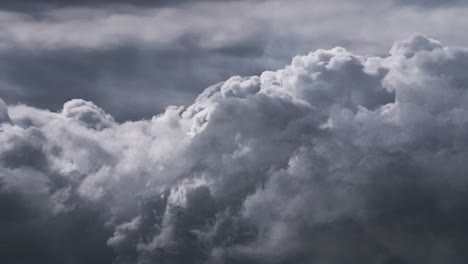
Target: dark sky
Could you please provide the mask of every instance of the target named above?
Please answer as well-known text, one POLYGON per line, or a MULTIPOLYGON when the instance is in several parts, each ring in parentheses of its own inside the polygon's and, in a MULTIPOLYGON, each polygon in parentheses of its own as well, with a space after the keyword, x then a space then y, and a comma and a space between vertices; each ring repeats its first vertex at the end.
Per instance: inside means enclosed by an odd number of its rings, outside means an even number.
POLYGON ((0 1, 0 263, 10 264, 310 264, 351 264, 468 263, 468 176, 468 74, 467 6, 464 1, 334 0, 329 1, 281 0, 197 1, 26 1, 0 1))
POLYGON ((452 30, 462 32, 466 26, 463 21, 465 7, 462 1, 443 1, 443 5, 435 5, 437 1, 341 1, 262 1, 258 0, 232 1, 69 1, 1 1, 0 25, 0 92, 3 99, 10 104, 22 103, 52 110, 60 109, 64 101, 75 98, 82 98, 93 101, 115 116, 120 121, 147 118, 162 111, 168 105, 187 105, 206 87, 234 75, 246 75, 257 74, 267 69, 276 69, 289 63, 291 57, 319 48, 342 46, 359 53, 384 54, 395 39, 402 39, 415 32, 421 32, 444 40, 449 44, 459 46, 467 44, 468 40, 463 34, 451 34, 452 30))

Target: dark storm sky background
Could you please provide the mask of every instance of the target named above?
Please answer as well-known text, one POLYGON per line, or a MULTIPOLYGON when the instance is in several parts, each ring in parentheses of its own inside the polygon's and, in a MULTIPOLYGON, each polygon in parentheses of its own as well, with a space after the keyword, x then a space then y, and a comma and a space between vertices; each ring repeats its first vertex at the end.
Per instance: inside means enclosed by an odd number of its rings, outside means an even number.
POLYGON ((341 264, 468 263, 468 34, 468 1, 405 0, 316 0, 148 1, 117 1, 1 0, 0 5, 0 263, 13 264, 341 264))
POLYGON ((386 52, 393 41, 405 38, 415 32, 422 32, 443 41, 448 45, 462 46, 468 44, 468 38, 462 33, 466 28, 466 1, 413 0, 409 1, 339 1, 304 1, 300 0, 284 1, 243 0, 235 1, 191 1, 185 0, 148 1, 76 1, 42 0, 11 1, 3 0, 0 5, 0 94, 8 104, 22 103, 52 110, 59 110, 65 101, 76 97, 93 101, 120 120, 147 118, 163 110, 168 105, 187 105, 207 86, 224 80, 233 75, 259 74, 266 69, 273 70, 286 65, 293 56, 321 48, 343 47, 362 54, 381 54, 386 52))

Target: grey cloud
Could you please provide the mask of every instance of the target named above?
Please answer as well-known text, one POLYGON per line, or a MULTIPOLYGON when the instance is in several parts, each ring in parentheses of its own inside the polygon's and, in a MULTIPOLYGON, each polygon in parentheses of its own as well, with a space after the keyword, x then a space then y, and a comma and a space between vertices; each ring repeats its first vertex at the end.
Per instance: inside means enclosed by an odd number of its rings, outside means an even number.
POLYGON ((0 12, 0 44, 0 92, 4 100, 10 104, 22 103, 54 111, 59 110, 64 102, 74 98, 81 98, 92 101, 110 113, 119 121, 149 118, 154 114, 162 112, 167 104, 189 104, 206 86, 226 79, 233 75, 247 75, 258 74, 265 70, 279 68, 286 64, 291 56, 318 48, 331 48, 338 45, 361 54, 383 54, 389 42, 406 36, 416 31, 425 32, 443 40, 451 46, 468 46, 468 39, 462 34, 451 34, 465 29, 464 19, 467 7, 418 9, 401 8, 390 1, 314 1, 294 0, 287 4, 283 1, 187 1, 186 4, 163 8, 157 4, 146 6, 136 4, 132 7, 108 4, 93 6, 68 6, 44 8, 39 12, 0 12), (130 107, 123 108, 122 97, 130 107))
MULTIPOLYGON (((111 6, 134 7, 152 8, 153 7, 172 7, 181 5, 208 2, 214 2, 214 0, 134 0, 130 1, 118 0, 71 0, 67 1, 55 0, 41 0, 37 1, 29 0, 18 2, 19 1, 3 0, 2 5, 0 9, 29 13, 40 13, 47 9, 54 8, 63 8, 86 7, 102 7, 111 6)), ((223 0, 224 2, 239 1, 247 1, 245 0, 223 0)), ((253 2, 257 0, 249 0, 253 2)))
POLYGON ((40 263, 111 263, 113 256, 112 251, 105 246, 106 240, 111 233, 103 227, 102 219, 99 219, 99 213, 96 209, 83 207, 65 215, 53 216, 46 215, 38 208, 31 208, 34 203, 27 195, 21 195, 13 190, 5 190, 3 186, 0 190, 0 208, 3 212, 0 221, 2 227, 0 232, 1 236, 0 241, 3 245, 0 251, 0 258, 7 263, 24 264, 33 262, 40 263))
POLYGON ((265 66, 261 59, 261 55, 255 49, 261 49, 261 42, 245 48, 240 47, 237 51, 243 53, 232 55, 221 52, 213 52, 201 49, 186 49, 170 51, 156 48, 139 48, 130 46, 107 50, 80 51, 69 49, 38 53, 22 50, 18 50, 16 54, 6 53, 0 55, 4 59, 1 64, 3 79, 0 91, 5 88, 3 98, 10 103, 22 102, 33 106, 55 110, 61 109, 63 102, 75 98, 82 98, 94 101, 111 113, 120 121, 145 117, 150 117, 155 113, 162 112, 168 104, 183 104, 191 100, 202 90, 212 82, 219 82, 235 73, 250 74, 258 72, 265 66), (230 60, 233 65, 227 65, 224 60, 230 60), (128 104, 130 107, 122 108, 122 104, 128 104), (8 91, 8 87, 16 88, 8 91), (244 67, 238 71, 237 67, 244 67), (254 49, 252 52, 247 49, 254 49))
POLYGON ((197 20, 198 15, 182 10, 174 13, 152 9, 129 12, 117 13, 104 9, 59 9, 47 12, 37 20, 14 13, 1 13, 9 26, 3 27, 0 70, 2 97, 9 103, 22 103, 52 110, 60 109, 64 101, 76 98, 92 100, 111 113, 120 121, 150 117, 155 113, 162 112, 168 104, 187 104, 209 84, 221 81, 236 73, 248 75, 260 72, 271 64, 262 60, 267 43, 265 33, 260 24, 245 29, 233 22, 231 29, 205 30, 216 26, 197 20), (184 23, 179 19, 185 15, 192 16, 195 23, 184 23), (130 106, 124 109, 121 101, 123 97, 130 106), (133 29, 147 27, 146 33, 133 29), (82 33, 68 34, 82 28, 82 33))
POLYGON ((1 98, 0 101, 0 123, 4 122, 8 122, 10 120, 9 118, 7 106, 3 100, 1 98))
POLYGON ((3 262, 14 263, 96 263, 111 262, 113 258, 112 253, 105 245, 106 239, 112 233, 104 225, 104 219, 101 214, 103 210, 73 194, 74 183, 62 173, 54 169, 54 160, 60 152, 61 148, 57 145, 51 146, 50 141, 41 129, 36 127, 31 127, 20 131, 2 131, 2 145, 0 157, 0 209, 2 213, 0 217, 0 228, 2 248, 0 252, 0 257, 3 262))
POLYGON ((466 5, 467 3, 466 1, 462 0, 405 0, 393 0, 396 4, 406 6, 410 6, 426 8, 449 7, 466 5))
POLYGON ((116 123, 111 116, 91 102, 76 99, 66 103, 62 112, 52 112, 22 105, 7 105, 10 122, 0 123, 0 196, 0 208, 11 213, 2 214, 0 230, 11 240, 9 253, 0 254, 11 263, 27 263, 30 259, 20 259, 22 249, 37 262, 50 263, 233 263, 465 263, 468 259, 465 247, 467 240, 466 171, 468 94, 466 88, 467 49, 446 47, 439 42, 417 33, 408 39, 395 43, 387 56, 379 57, 356 55, 342 48, 315 51, 303 56, 297 56, 282 69, 248 77, 235 76, 205 89, 192 104, 186 107, 171 106, 150 120, 116 123))
POLYGON ((66 118, 70 118, 75 119, 86 127, 91 128, 98 129, 98 130, 110 127, 114 122, 113 117, 107 114, 101 109, 97 107, 94 103, 88 102, 81 99, 74 99, 65 103, 63 108, 62 113, 66 118))
POLYGON ((414 56, 417 52, 426 51, 430 52, 436 49, 441 49, 442 47, 441 43, 433 39, 429 39, 425 36, 421 34, 415 34, 412 38, 407 41, 403 41, 395 43, 395 44, 390 51, 390 54, 395 56, 402 55, 406 57, 406 58, 410 58, 414 56))

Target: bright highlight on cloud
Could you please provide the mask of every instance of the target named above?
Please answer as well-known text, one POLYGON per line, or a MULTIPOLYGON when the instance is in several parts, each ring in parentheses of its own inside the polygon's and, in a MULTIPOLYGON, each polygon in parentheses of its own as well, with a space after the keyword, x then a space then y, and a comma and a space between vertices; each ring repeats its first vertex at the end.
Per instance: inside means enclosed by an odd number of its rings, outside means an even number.
POLYGON ((439 42, 422 35, 415 35, 406 40, 396 42, 386 58, 355 55, 342 48, 316 51, 293 59, 291 64, 280 70, 264 72, 259 76, 234 77, 208 88, 188 108, 169 106, 165 112, 149 120, 119 123, 92 102, 76 99, 65 103, 62 111, 52 112, 22 105, 6 105, 0 100, 0 243, 9 248, 0 252, 0 260, 7 263, 354 263, 465 263, 468 259, 465 247, 468 242, 468 181, 466 177, 468 145, 468 49, 445 47, 439 42))

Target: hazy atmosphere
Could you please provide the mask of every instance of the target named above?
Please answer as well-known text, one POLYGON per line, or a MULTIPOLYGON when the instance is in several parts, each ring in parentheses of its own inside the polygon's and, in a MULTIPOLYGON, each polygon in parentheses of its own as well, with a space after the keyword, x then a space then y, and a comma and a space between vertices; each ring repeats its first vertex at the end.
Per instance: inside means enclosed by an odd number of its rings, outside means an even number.
POLYGON ((121 1, 0 0, 0 264, 328 264, 410 264, 468 263, 468 34, 468 1, 460 0, 332 0, 328 1, 302 0, 161 0, 121 1))

